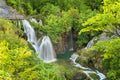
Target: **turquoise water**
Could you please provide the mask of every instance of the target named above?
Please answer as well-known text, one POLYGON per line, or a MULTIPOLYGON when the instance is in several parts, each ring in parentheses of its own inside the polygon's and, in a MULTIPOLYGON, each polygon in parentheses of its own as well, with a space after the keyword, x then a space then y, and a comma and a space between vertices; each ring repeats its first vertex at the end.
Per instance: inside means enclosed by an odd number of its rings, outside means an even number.
POLYGON ((66 52, 58 54, 57 55, 57 59, 62 59, 69 60, 69 59, 74 52, 75 51, 66 51, 66 52))

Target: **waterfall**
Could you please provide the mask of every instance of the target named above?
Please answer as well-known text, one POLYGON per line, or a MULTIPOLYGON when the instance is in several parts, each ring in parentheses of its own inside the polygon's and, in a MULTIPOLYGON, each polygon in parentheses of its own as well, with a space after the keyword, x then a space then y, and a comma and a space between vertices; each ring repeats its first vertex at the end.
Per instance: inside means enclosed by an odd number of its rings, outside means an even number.
POLYGON ((39 57, 41 58, 46 62, 53 62, 57 60, 55 58, 56 54, 55 56, 55 51, 54 50, 50 39, 49 36, 44 36, 42 40, 42 42, 40 46, 40 53, 39 57))
POLYGON ((99 37, 95 37, 91 40, 90 40, 85 48, 85 49, 90 48, 94 45, 94 40, 95 42, 98 38, 99 37))
POLYGON ((79 56, 79 55, 74 53, 71 57, 70 60, 72 60, 72 61, 76 67, 83 69, 83 71, 87 76, 88 77, 92 80, 95 80, 88 74, 95 74, 99 76, 100 78, 100 80, 102 80, 106 79, 106 76, 102 73, 101 73, 97 70, 95 71, 89 68, 84 67, 80 65, 80 64, 76 62, 76 60, 79 56))
POLYGON ((70 47, 69 51, 73 51, 74 50, 73 47, 73 35, 72 30, 71 28, 70 35, 70 47))
POLYGON ((50 40, 49 36, 44 36, 40 45, 40 40, 37 40, 37 38, 35 34, 35 32, 33 28, 27 20, 23 20, 22 23, 23 21, 24 33, 26 33, 27 37, 27 40, 33 47, 38 54, 38 57, 42 59, 43 59, 44 62, 52 62, 56 61, 56 59, 55 56, 56 58, 55 54, 52 44, 50 40))
POLYGON ((37 38, 35 34, 35 32, 31 25, 30 24, 27 20, 23 20, 24 32, 25 34, 26 32, 27 37, 27 41, 32 45, 36 52, 39 52, 38 48, 39 49, 37 38))

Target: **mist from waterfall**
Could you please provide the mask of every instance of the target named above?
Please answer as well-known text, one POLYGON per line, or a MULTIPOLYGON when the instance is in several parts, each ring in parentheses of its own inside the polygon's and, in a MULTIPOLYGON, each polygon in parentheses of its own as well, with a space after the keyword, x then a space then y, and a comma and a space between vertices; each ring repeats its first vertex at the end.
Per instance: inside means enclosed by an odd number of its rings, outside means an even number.
POLYGON ((23 20, 22 23, 23 21, 24 33, 26 33, 27 39, 27 40, 32 46, 38 54, 38 57, 42 59, 43 59, 44 62, 48 62, 47 63, 56 61, 56 59, 55 56, 56 58, 55 51, 54 50, 50 39, 49 36, 44 36, 40 45, 40 40, 37 40, 37 38, 35 32, 33 28, 27 20, 23 20))

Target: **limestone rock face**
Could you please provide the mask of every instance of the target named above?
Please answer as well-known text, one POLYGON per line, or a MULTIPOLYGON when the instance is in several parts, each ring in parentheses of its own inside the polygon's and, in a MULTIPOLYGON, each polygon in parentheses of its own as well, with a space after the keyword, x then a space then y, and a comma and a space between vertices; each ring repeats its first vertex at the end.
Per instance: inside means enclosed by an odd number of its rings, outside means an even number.
POLYGON ((14 9, 6 4, 5 0, 0 0, 0 18, 11 19, 23 19, 24 17, 23 15, 19 15, 21 14, 19 13, 14 9))
POLYGON ((65 52, 65 51, 69 49, 69 32, 64 33, 61 37, 62 37, 61 40, 58 41, 55 45, 55 49, 56 53, 60 54, 65 52))
POLYGON ((56 53, 58 54, 62 54, 69 50, 70 48, 70 32, 69 31, 65 33, 61 36, 61 40, 59 40, 55 45, 54 43, 56 53))
MULTIPOLYGON (((104 32, 98 36, 93 37, 93 39, 89 41, 86 47, 85 48, 85 49, 90 48, 98 41, 101 40, 108 40, 119 37, 114 31, 114 34, 109 35, 105 32, 104 32)), ((117 31, 120 33, 120 30, 117 31)))

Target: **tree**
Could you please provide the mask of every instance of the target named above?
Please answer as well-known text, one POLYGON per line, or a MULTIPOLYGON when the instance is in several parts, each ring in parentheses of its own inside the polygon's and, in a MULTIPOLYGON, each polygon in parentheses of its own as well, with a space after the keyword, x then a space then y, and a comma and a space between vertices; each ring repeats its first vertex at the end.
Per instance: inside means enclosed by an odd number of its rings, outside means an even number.
POLYGON ((103 12, 96 15, 91 18, 89 18, 86 22, 82 24, 85 28, 84 28, 78 33, 81 34, 82 32, 97 31, 97 32, 107 30, 109 32, 111 32, 112 29, 116 29, 115 30, 119 28, 120 20, 119 15, 120 17, 120 8, 119 10, 120 1, 116 1, 116 0, 115 1, 109 0, 110 1, 106 0, 103 0, 104 4, 103 8, 103 12))
MULTIPOLYGON (((119 5, 120 7, 120 1, 118 0, 103 0, 104 5, 103 6, 103 11, 101 13, 97 14, 94 16, 90 18, 85 22, 81 25, 86 28, 81 29, 81 31, 79 33, 80 35, 85 33, 89 33, 91 36, 93 32, 101 32, 105 31, 109 32, 113 34, 112 32, 116 31, 115 34, 117 34, 119 37, 119 33, 117 31, 120 27, 119 28, 120 22, 120 10, 119 5)), ((120 70, 120 65, 119 67, 120 61, 118 60, 120 56, 119 51, 120 45, 119 47, 120 38, 115 38, 117 39, 113 39, 104 41, 98 41, 93 48, 93 49, 97 51, 97 53, 101 53, 101 54, 103 58, 104 67, 105 67, 107 71, 107 75, 108 79, 115 80, 119 80, 120 70)))
POLYGON ((120 38, 115 38, 117 39, 112 39, 108 41, 109 40, 101 41, 97 42, 93 48, 95 48, 93 49, 97 51, 97 53, 100 53, 102 55, 103 59, 104 66, 106 71, 107 71, 107 75, 108 79, 113 80, 118 80, 119 79, 120 71, 120 64, 119 66, 120 62, 120 59, 119 61, 120 55, 120 49, 119 51, 120 45, 119 46, 120 42, 120 38))

